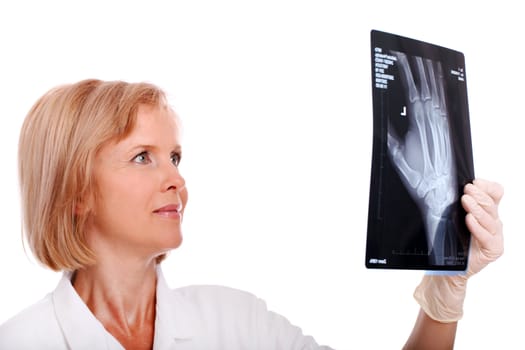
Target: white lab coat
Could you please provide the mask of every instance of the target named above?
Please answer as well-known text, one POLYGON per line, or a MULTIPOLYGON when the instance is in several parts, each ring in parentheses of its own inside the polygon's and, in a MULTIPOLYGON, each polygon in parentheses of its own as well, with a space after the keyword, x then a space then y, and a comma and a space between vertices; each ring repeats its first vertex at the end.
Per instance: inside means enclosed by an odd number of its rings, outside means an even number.
MULTIPOLYGON (((312 337, 303 335, 300 328, 292 325, 283 317, 268 310, 265 303, 251 294, 230 288, 217 286, 191 286, 172 290, 168 287, 159 266, 158 273, 154 350, 174 349, 181 350, 209 350, 218 349, 233 350, 237 349, 256 350, 329 349, 325 347, 319 347, 312 337)), ((18 314, 0 326, 0 350, 59 350, 63 349, 80 350, 124 350, 122 346, 103 326, 94 316, 75 291, 71 283, 71 273, 64 273, 56 289, 42 300, 18 314)))

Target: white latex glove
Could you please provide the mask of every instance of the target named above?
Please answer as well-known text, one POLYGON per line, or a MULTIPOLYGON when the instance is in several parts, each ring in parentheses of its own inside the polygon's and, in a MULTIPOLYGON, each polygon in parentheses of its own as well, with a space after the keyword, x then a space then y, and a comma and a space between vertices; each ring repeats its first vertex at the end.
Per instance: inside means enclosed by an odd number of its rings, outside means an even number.
POLYGON ((461 199, 462 205, 467 212, 466 219, 466 224, 472 235, 467 272, 461 275, 449 276, 425 275, 422 281, 415 291, 414 296, 428 316, 437 321, 444 322, 454 322, 460 320, 463 314, 463 304, 466 293, 467 280, 486 266, 500 257, 503 253, 503 226, 498 213, 498 206, 503 195, 503 187, 497 183, 478 179, 471 184, 467 184, 464 189, 464 194, 461 199))

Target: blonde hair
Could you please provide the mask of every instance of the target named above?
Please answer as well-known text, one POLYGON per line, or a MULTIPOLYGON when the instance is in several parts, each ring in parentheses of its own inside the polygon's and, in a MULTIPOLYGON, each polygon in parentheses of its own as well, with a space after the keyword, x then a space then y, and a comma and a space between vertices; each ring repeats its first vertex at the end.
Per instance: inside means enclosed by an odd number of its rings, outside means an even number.
MULTIPOLYGON (((78 208, 95 197, 96 191, 93 175, 93 159, 101 147, 107 142, 124 138, 130 133, 135 124, 138 107, 143 104, 163 108, 168 108, 164 92, 154 85, 147 83, 129 83, 121 81, 105 81, 90 79, 73 84, 60 86, 50 90, 35 103, 26 117, 21 130, 19 142, 19 172, 22 208, 23 231, 29 247, 39 262, 55 271, 77 269, 96 263, 96 257, 86 244, 85 226, 90 213, 78 213, 78 208)), ((163 260, 164 254, 156 260, 163 260)))

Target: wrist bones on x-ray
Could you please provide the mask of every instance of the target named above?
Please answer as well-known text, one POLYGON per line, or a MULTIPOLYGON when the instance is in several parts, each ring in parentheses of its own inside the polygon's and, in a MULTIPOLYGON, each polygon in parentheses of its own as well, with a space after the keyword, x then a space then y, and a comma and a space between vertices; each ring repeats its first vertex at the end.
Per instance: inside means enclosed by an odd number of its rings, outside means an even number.
POLYGON ((395 167, 408 191, 423 212, 429 245, 429 250, 434 249, 437 253, 442 252, 442 247, 432 245, 436 237, 438 227, 446 210, 457 198, 454 158, 452 150, 446 102, 445 98, 443 72, 440 62, 435 63, 431 60, 415 57, 416 70, 419 78, 419 91, 415 81, 407 57, 404 53, 394 52, 402 79, 408 95, 407 108, 407 113, 409 120, 409 127, 404 139, 400 138, 391 127, 388 128, 387 141, 387 146, 395 167))

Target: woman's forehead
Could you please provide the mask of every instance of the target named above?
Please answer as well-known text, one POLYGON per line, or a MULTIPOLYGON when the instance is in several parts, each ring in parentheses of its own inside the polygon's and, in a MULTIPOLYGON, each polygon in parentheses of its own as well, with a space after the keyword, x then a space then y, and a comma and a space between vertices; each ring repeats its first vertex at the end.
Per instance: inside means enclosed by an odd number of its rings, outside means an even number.
POLYGON ((102 147, 101 151, 105 150, 109 151, 110 147, 114 151, 120 150, 125 151, 131 148, 138 147, 161 148, 180 149, 180 135, 179 120, 174 112, 170 109, 144 105, 139 107, 137 113, 133 126, 128 134, 118 139, 114 139, 102 147))
POLYGON ((158 132, 166 130, 169 133, 179 134, 179 121, 175 113, 169 108, 142 105, 139 106, 135 120, 135 124, 130 133, 146 133, 150 131, 158 132))

